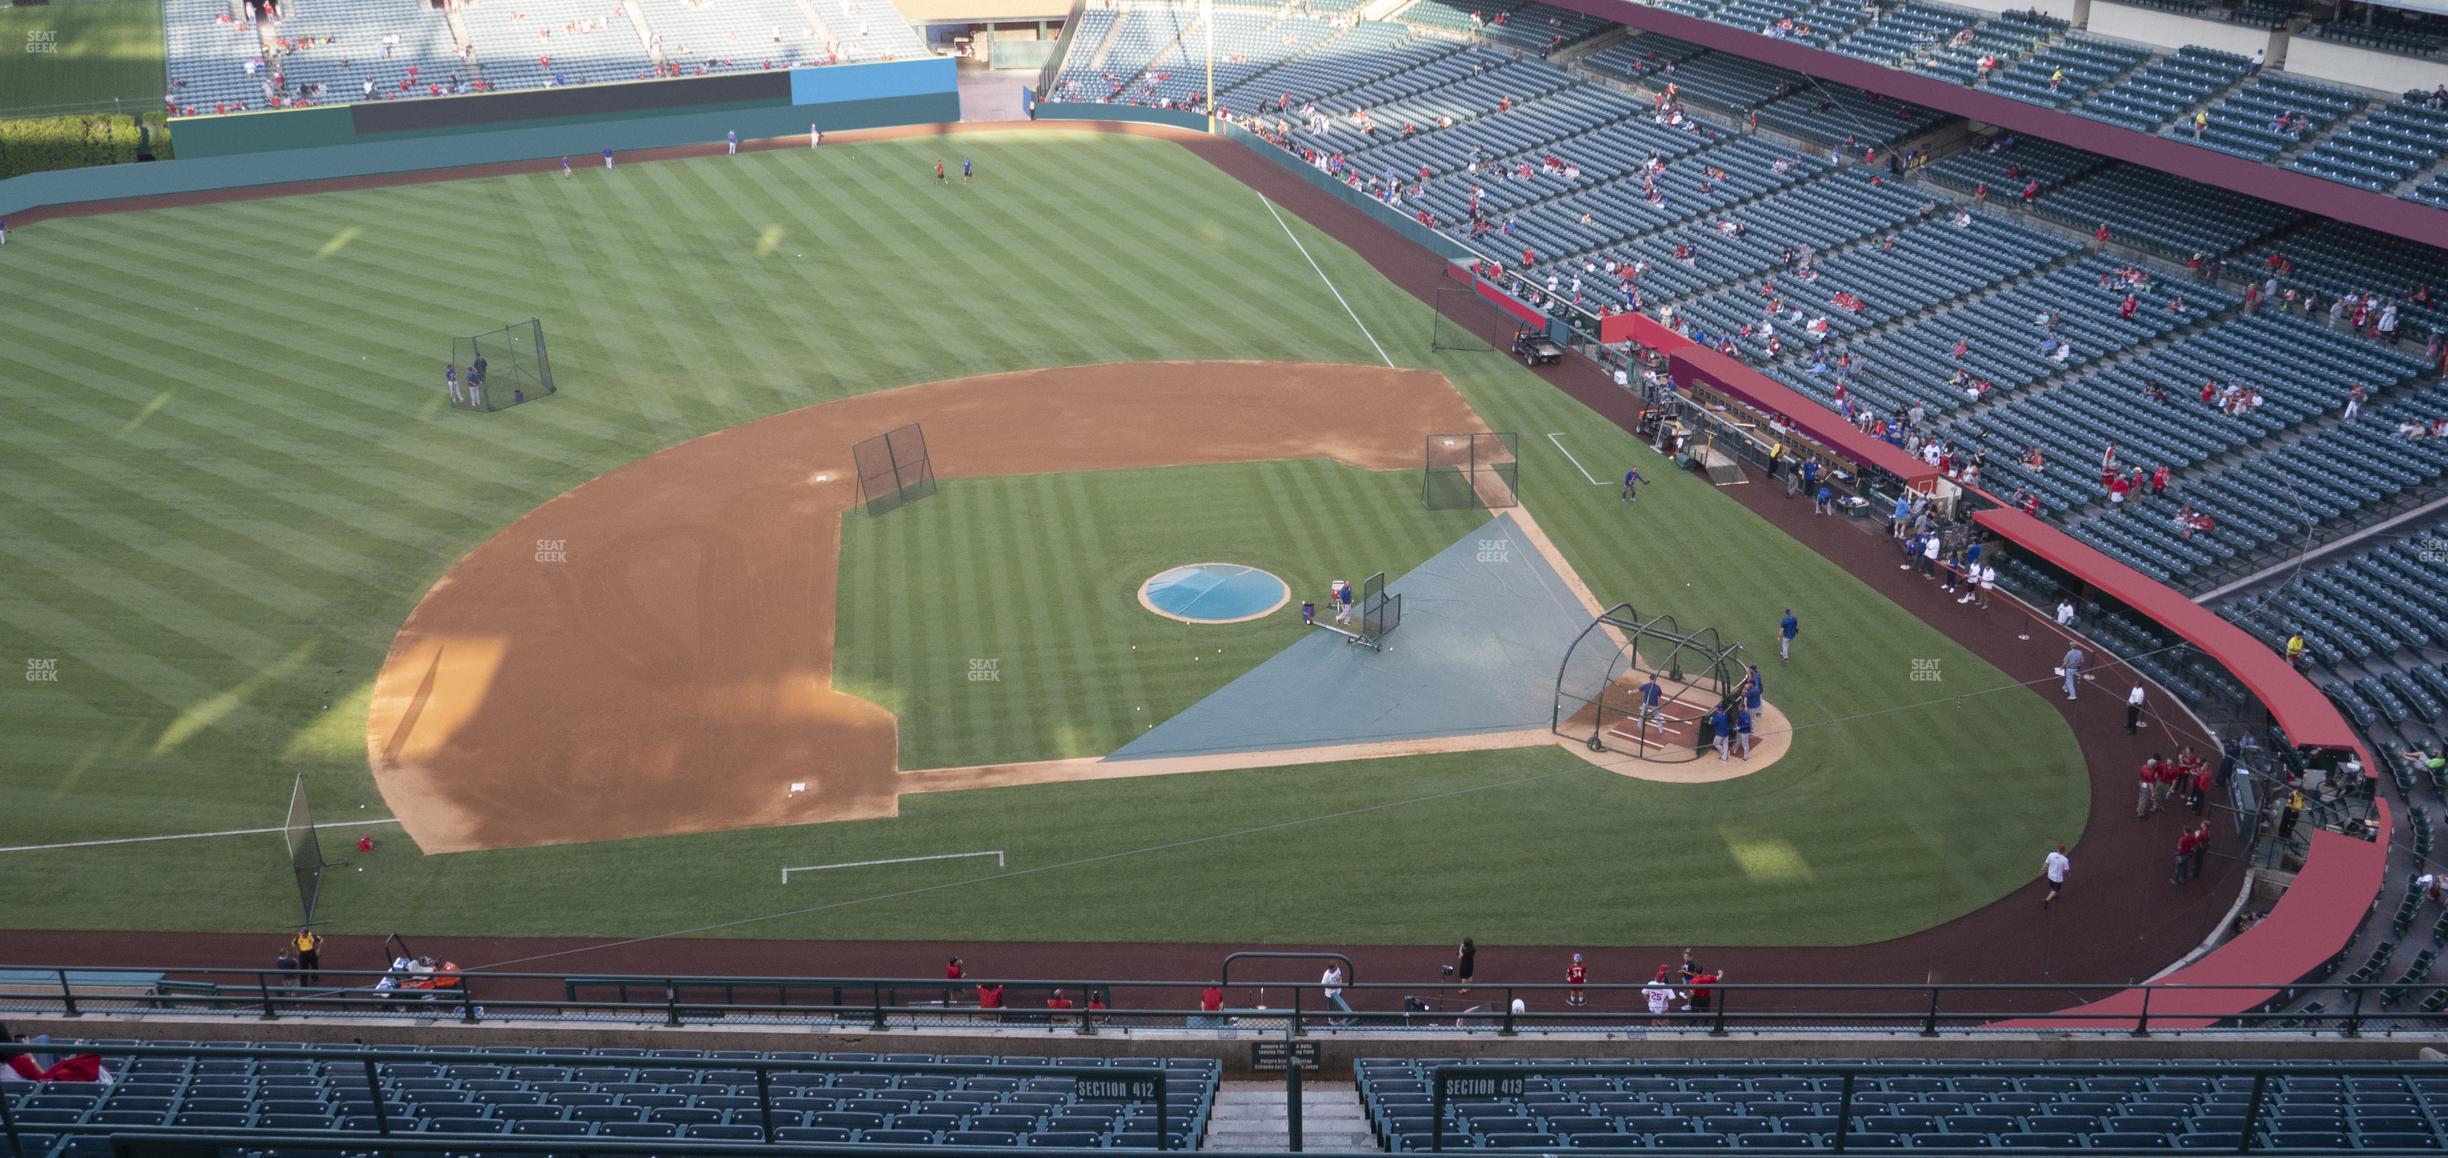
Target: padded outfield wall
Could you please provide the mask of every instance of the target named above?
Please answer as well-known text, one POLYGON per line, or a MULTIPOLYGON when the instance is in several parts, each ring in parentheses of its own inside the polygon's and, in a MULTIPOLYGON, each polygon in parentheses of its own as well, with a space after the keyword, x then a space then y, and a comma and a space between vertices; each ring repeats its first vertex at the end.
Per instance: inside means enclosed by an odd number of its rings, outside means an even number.
POLYGON ((37 207, 557 157, 592 160, 606 147, 621 151, 718 141, 734 130, 744 139, 804 134, 812 123, 825 131, 952 122, 960 119, 955 60, 933 58, 702 77, 182 118, 174 121, 179 160, 43 172, 0 181, 0 216, 20 214, 37 207))

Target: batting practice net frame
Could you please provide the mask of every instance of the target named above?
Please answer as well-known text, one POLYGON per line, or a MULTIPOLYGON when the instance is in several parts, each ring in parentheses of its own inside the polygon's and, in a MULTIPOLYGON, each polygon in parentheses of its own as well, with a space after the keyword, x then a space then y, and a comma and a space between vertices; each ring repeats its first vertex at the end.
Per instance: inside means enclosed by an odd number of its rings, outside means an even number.
POLYGON ((1430 510, 1506 509, 1520 506, 1518 479, 1518 435, 1512 432, 1430 434, 1425 440, 1422 488, 1423 505, 1430 510))
POLYGON ((853 456, 867 513, 871 516, 884 514, 935 493, 936 485, 921 424, 913 422, 854 444, 853 456))
POLYGON ((294 778, 284 831, 291 866, 300 897, 304 925, 314 924, 321 875, 327 864, 323 857, 304 789, 303 772, 294 778))
POLYGON ((1400 593, 1387 593, 1385 572, 1377 571, 1362 581, 1356 603, 1357 615, 1348 629, 1325 621, 1313 621, 1310 626, 1342 636, 1347 644, 1355 644, 1379 651, 1387 650, 1386 637, 1399 627, 1402 617, 1402 599, 1400 593))
POLYGON ((1435 290, 1432 315, 1431 351, 1495 352, 1503 321, 1473 289, 1441 287, 1435 290), (1487 328, 1482 334, 1477 325, 1464 319, 1481 318, 1487 328))
POLYGON ((1555 734, 1584 741, 1590 750, 1616 753, 1652 762, 1689 762, 1711 747, 1706 720, 1716 708, 1732 701, 1741 688, 1735 656, 1740 646, 1724 644, 1714 628, 1684 631, 1670 615, 1642 616, 1630 603, 1619 603, 1596 618, 1572 643, 1559 667, 1551 728, 1555 734), (1661 704, 1656 712, 1643 712, 1639 687, 1653 674, 1661 684, 1661 704))
POLYGON ((496 411, 556 393, 540 319, 528 319, 483 334, 454 338, 451 363, 459 369, 460 387, 450 400, 454 408, 487 412, 496 411), (476 367, 480 359, 486 364, 481 372, 476 367))

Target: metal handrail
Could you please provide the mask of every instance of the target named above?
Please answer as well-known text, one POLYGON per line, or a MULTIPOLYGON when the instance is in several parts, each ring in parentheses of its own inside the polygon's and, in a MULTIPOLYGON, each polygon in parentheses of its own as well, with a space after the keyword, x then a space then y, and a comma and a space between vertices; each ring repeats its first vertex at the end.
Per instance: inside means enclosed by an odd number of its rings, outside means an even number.
MULTIPOLYGON (((17 971, 50 975, 55 991, 0 997, 0 1010, 71 1018, 120 1010, 184 1010, 260 1017, 380 1016, 407 1011, 475 1023, 538 1011, 681 1024, 749 1015, 855 1022, 877 1029, 961 1023, 1069 1027, 1084 1035, 1110 1028, 1236 1028, 1307 1033, 1326 1009, 1314 980, 1265 981, 1292 994, 1287 1008, 1240 1005, 1224 1012, 1236 1025, 1184 1006, 1159 1007, 1143 996, 1197 991, 1210 981, 1165 979, 979 978, 953 983, 941 978, 571 974, 463 971, 446 987, 430 990, 373 990, 385 971, 322 969, 314 988, 279 970, 214 968, 94 969, 47 966, 17 971), (1101 1010, 983 1009, 946 999, 983 981, 1022 995, 1054 989, 1143 995, 1142 1000, 1101 1010), (136 993, 125 981, 80 978, 85 973, 162 975, 157 987, 136 993), (588 987, 612 987, 616 998, 583 998, 588 987), (819 989, 828 1000, 804 1001, 794 994, 819 989)), ((1637 995, 1649 982, 1474 984, 1347 981, 1343 986, 1364 1007, 1368 996, 1426 998, 1426 1008, 1358 1009, 1335 1028, 1393 1029, 1429 1019, 1467 1031, 1702 1029, 1714 1034, 1775 1028, 1970 1029, 2001 1020, 2040 1018, 2072 1031, 2150 1033, 2171 1016, 2168 997, 2185 992, 2243 993, 2252 996, 2251 1009, 2204 1016, 2230 1028, 2289 1023, 2356 1035, 2373 1018, 2448 1033, 2448 1011, 2387 1009, 2385 993, 2409 997, 2429 989, 2379 980, 2364 984, 2144 984, 2142 1008, 2129 1013, 2060 1008, 2136 988, 2114 983, 1715 983, 1709 1008, 1676 1012, 1654 1027, 1637 995), (1594 1001, 1562 1010, 1510 1011, 1516 997, 1527 1003, 1577 989, 1594 1001), (2275 1001, 2324 996, 2338 1008, 2312 1016, 2272 1010, 2275 1001), (1621 1004, 1603 1009, 1596 1003, 1611 996, 1621 1004)))

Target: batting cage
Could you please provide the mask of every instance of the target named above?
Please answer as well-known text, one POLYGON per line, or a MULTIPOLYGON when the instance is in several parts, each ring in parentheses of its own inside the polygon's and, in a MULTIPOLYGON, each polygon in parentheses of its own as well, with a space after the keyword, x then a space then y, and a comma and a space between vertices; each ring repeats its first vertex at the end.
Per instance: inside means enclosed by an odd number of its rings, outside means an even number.
POLYGON ((1517 436, 1514 432, 1484 433, 1431 434, 1425 442, 1422 498, 1428 510, 1506 509, 1519 506, 1517 436))
POLYGON ((299 773, 295 778, 284 829, 291 864, 303 910, 303 924, 314 924, 321 875, 326 865, 304 791, 303 774, 299 773))
POLYGON ((1627 602, 1608 609, 1576 637, 1559 667, 1551 728, 1557 734, 1583 740, 1592 751, 1608 751, 1657 762, 1688 762, 1712 746, 1707 720, 1718 706, 1740 697, 1742 678, 1734 658, 1739 646, 1723 644, 1714 628, 1685 631, 1668 615, 1643 616, 1627 602), (1647 686, 1656 684, 1656 705, 1647 704, 1647 686))
POLYGON ((853 449, 855 467, 858 472, 863 499, 869 516, 884 514, 935 493, 936 488, 921 424, 911 423, 857 443, 853 449))
POLYGON ((515 323, 487 333, 454 339, 452 357, 446 383, 453 408, 491 412, 555 393, 540 320, 532 317, 527 322, 515 323))
POLYGON ((1489 352, 1498 348, 1498 334, 1509 321, 1492 310, 1473 289, 1442 287, 1436 290, 1432 318, 1431 351, 1489 352))

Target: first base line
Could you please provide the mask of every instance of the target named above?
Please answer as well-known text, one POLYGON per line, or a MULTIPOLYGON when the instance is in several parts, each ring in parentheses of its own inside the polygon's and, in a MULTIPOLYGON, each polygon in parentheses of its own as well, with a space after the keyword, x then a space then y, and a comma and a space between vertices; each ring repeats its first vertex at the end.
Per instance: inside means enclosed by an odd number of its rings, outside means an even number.
POLYGON ((1571 461, 1574 466, 1592 485, 1599 486, 1608 485, 1603 481, 1591 476, 1587 470, 1573 454, 1562 444, 1559 432, 1551 432, 1546 435, 1554 445, 1571 461))
POLYGON ((1005 850, 987 850, 985 851, 965 852, 870 860, 810 866, 786 867, 781 869, 781 883, 788 884, 791 874, 829 870, 992 856, 996 860, 998 869, 1005 866, 1005 850))

